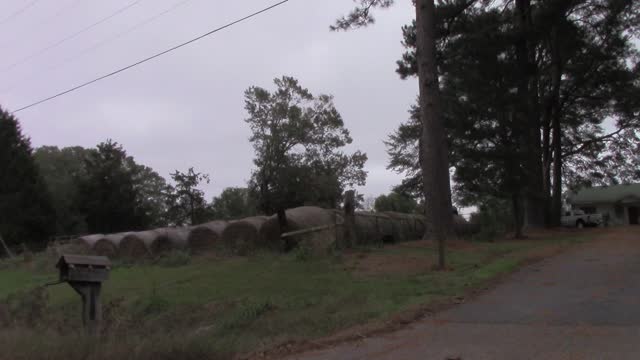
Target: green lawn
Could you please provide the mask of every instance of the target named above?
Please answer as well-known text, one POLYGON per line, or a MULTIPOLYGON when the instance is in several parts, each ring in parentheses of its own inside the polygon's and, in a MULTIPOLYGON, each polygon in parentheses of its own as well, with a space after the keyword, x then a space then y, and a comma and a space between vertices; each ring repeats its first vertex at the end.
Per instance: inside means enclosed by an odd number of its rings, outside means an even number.
POLYGON ((46 288, 48 298, 45 311, 31 308, 41 306, 20 300, 28 290, 56 279, 52 259, 44 259, 42 254, 29 266, 19 262, 0 265, 0 300, 13 293, 8 308, 19 314, 26 312, 20 307, 31 306, 29 311, 45 313, 36 325, 28 326, 16 322, 0 331, 0 348, 11 349, 12 359, 26 358, 45 352, 52 360, 58 355, 67 359, 124 357, 129 358, 215 358, 267 348, 279 343, 323 337, 350 326, 383 319, 409 308, 462 295, 496 277, 513 270, 535 250, 573 244, 581 239, 567 236, 536 241, 481 243, 448 251, 450 270, 442 272, 426 270, 412 273, 390 272, 363 275, 357 272, 358 263, 372 256, 382 257, 390 262, 401 262, 408 256, 423 258, 425 262, 433 262, 436 253, 432 247, 395 246, 384 248, 360 249, 354 252, 307 259, 296 253, 280 256, 266 254, 234 259, 193 258, 183 266, 154 265, 116 266, 103 291, 105 322, 110 328, 98 347, 90 345, 87 339, 71 330, 80 323, 79 296, 66 284, 46 288))

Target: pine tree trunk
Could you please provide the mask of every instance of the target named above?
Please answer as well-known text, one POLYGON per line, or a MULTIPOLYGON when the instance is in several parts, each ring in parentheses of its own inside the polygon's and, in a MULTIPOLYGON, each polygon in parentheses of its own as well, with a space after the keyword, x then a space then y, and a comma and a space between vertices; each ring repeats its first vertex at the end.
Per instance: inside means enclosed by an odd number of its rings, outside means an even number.
POLYGON ((517 239, 521 239, 525 238, 523 232, 524 220, 524 216, 523 212, 524 208, 522 202, 521 196, 519 192, 515 192, 512 196, 512 201, 514 220, 515 229, 515 233, 514 237, 517 239))
POLYGON ((553 191, 551 205, 551 224, 554 226, 561 226, 562 202, 562 132, 561 123, 562 111, 560 101, 560 89, 564 64, 564 60, 562 56, 562 43, 561 39, 563 26, 567 12, 571 4, 570 0, 559 3, 559 5, 556 22, 551 30, 552 84, 552 96, 553 102, 552 123, 553 137, 552 141, 553 151, 553 191))
POLYGON ((524 184, 525 196, 526 219, 529 226, 538 227, 544 225, 544 210, 542 159, 540 140, 540 124, 538 110, 536 68, 533 58, 533 51, 530 37, 532 33, 531 7, 530 0, 516 0, 516 11, 518 36, 516 43, 516 54, 519 70, 518 95, 519 101, 517 114, 520 124, 520 139, 523 159, 526 165, 524 167, 526 184, 524 184))
POLYGON ((552 226, 561 226, 562 196, 562 144, 561 113, 559 97, 559 91, 562 73, 562 62, 560 53, 559 30, 556 25, 552 30, 552 80, 554 93, 553 94, 553 114, 552 118, 554 163, 553 164, 553 179, 552 216, 552 226))
POLYGON ((422 136, 423 154, 422 168, 424 185, 426 225, 425 239, 438 240, 439 258, 439 266, 442 270, 445 266, 444 240, 453 234, 450 185, 447 141, 441 111, 436 59, 435 10, 434 0, 416 0, 417 57, 421 112, 421 117, 423 128, 422 136))
POLYGON ((543 137, 542 154, 543 158, 542 162, 543 168, 543 181, 544 203, 544 212, 545 226, 552 226, 551 201, 551 165, 552 161, 551 154, 551 124, 552 100, 550 94, 545 101, 545 112, 542 120, 543 132, 543 137))

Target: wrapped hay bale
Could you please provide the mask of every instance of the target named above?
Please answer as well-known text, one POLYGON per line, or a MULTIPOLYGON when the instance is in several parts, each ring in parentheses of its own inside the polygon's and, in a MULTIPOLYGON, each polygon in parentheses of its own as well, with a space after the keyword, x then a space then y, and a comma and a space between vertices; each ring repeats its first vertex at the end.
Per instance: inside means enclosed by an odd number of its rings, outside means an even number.
POLYGON ((129 235, 129 238, 122 240, 127 241, 124 245, 131 254, 125 256, 135 257, 139 257, 139 255, 135 255, 131 252, 137 252, 141 255, 136 248, 138 245, 137 241, 133 239, 133 236, 142 241, 144 244, 148 253, 152 255, 160 254, 164 252, 168 252, 174 249, 178 248, 182 249, 186 247, 186 239, 188 235, 188 229, 184 228, 177 229, 175 228, 162 228, 158 229, 134 233, 129 235), (135 241, 135 243, 127 243, 130 241, 135 241))
POLYGON ((118 244, 118 253, 121 257, 130 258, 142 258, 151 255, 147 244, 151 244, 159 235, 154 231, 144 231, 142 232, 135 232, 129 233, 122 237, 118 244))
POLYGON ((392 242, 396 241, 394 232, 393 221, 388 215, 381 213, 359 211, 355 213, 355 229, 358 245, 377 244, 392 242))
POLYGON ((150 251, 155 254, 175 250, 183 250, 188 248, 188 237, 190 233, 190 229, 186 227, 182 227, 178 228, 165 228, 156 230, 158 233, 158 237, 150 251))
MULTIPOLYGON (((265 242, 257 245, 280 251, 287 251, 293 248, 303 240, 309 242, 310 246, 326 248, 336 240, 336 228, 332 227, 311 232, 292 236, 282 239, 277 214, 267 219, 261 230, 261 235, 260 239, 265 242)), ((305 206, 286 210, 287 224, 288 225, 287 232, 294 232, 319 227, 331 226, 342 222, 342 217, 334 210, 330 210, 312 206, 305 206)))
POLYGON ((392 219, 394 230, 394 238, 400 242, 417 240, 421 239, 425 231, 425 220, 422 216, 414 214, 409 214, 394 212, 383 212, 392 219))
POLYGON ((113 234, 104 235, 98 239, 94 245, 93 251, 99 255, 111 257, 116 257, 118 254, 118 247, 120 242, 128 233, 117 233, 113 234))
POLYGON ((244 255, 248 253, 262 242, 261 233, 261 228, 269 217, 263 216, 255 216, 231 222, 224 229, 222 233, 222 245, 228 250, 235 254, 244 255))
POLYGON ((70 243, 71 246, 70 249, 73 248, 72 252, 77 252, 88 253, 94 251, 94 247, 97 242, 105 236, 102 234, 94 234, 90 235, 82 236, 72 240, 70 243))
POLYGON ((226 221, 214 221, 195 226, 191 228, 188 234, 187 243, 189 249, 194 252, 201 252, 212 249, 219 243, 223 232, 228 224, 226 221))

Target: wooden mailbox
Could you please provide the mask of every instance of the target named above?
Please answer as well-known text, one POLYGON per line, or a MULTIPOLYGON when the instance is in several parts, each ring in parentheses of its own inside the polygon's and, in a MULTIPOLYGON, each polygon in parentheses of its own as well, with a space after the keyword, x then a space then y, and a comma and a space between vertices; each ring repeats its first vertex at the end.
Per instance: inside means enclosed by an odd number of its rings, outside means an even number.
POLYGON ((59 270, 59 278, 60 282, 66 282, 81 296, 83 304, 82 314, 83 322, 89 333, 93 334, 97 333, 102 315, 100 299, 101 284, 108 279, 111 268, 111 262, 107 257, 99 256, 63 255, 59 260, 56 266, 59 270))

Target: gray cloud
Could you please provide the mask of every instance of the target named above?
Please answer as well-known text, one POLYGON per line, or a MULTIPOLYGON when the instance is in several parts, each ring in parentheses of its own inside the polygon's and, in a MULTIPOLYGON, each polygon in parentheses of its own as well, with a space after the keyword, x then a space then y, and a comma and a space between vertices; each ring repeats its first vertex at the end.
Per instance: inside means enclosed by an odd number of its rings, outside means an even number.
MULTIPOLYGON (((314 93, 331 93, 354 139, 351 149, 360 149, 369 155, 367 185, 359 190, 372 196, 384 193, 400 181, 400 177, 386 169, 387 157, 382 141, 407 117, 407 110, 418 92, 415 80, 403 81, 395 74, 395 62, 402 52, 400 27, 411 20, 414 11, 409 1, 400 1, 394 8, 379 13, 377 25, 349 33, 331 33, 327 26, 353 6, 352 1, 340 0, 320 1, 292 0, 285 5, 249 22, 238 25, 166 56, 52 101, 17 114, 34 145, 91 146, 108 138, 118 141, 140 162, 152 167, 166 177, 171 171, 192 166, 211 175, 213 182, 205 188, 209 197, 217 194, 226 186, 242 186, 251 175, 253 150, 248 140, 249 130, 244 122, 243 91, 250 86, 272 87, 272 78, 287 74, 296 77, 314 93)), ((180 0, 146 0, 108 22, 0 76, 2 87, 19 82, 11 91, 0 93, 0 105, 13 109, 121 67, 272 3, 264 0, 226 1, 194 0, 144 27, 52 71, 43 70, 175 4, 180 0)), ((95 1, 42 1, 21 16, 0 27, 1 68, 64 37, 127 4, 131 0, 95 1), (66 5, 70 8, 57 18, 43 22, 66 5)), ((10 0, 2 7, 9 10, 20 8, 21 0, 10 0)))

